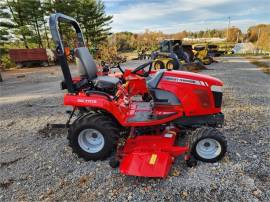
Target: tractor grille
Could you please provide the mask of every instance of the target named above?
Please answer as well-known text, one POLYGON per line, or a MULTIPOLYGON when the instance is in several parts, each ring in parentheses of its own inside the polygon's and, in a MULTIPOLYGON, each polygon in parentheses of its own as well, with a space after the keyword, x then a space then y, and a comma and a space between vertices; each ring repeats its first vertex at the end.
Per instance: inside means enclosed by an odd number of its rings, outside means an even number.
POLYGON ((222 103, 222 92, 211 91, 213 92, 213 94, 215 105, 216 108, 220 108, 222 103))

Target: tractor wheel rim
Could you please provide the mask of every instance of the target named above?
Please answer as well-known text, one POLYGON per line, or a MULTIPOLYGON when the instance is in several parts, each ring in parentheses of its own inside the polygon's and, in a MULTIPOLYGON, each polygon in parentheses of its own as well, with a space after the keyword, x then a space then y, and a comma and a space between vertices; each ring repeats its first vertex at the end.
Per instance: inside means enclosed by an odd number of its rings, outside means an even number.
POLYGON ((221 152, 221 147, 220 143, 217 140, 209 138, 206 138, 199 141, 196 146, 196 151, 199 156, 205 159, 213 159, 219 156, 221 152))
POLYGON ((172 70, 173 68, 173 64, 168 64, 167 67, 167 69, 172 70))
POLYGON ((78 140, 79 146, 85 151, 89 153, 96 153, 100 151, 104 146, 105 141, 103 136, 98 130, 92 129, 84 129, 79 133, 78 140))
POLYGON ((160 64, 156 63, 158 64, 155 64, 155 68, 156 70, 160 70, 160 64))

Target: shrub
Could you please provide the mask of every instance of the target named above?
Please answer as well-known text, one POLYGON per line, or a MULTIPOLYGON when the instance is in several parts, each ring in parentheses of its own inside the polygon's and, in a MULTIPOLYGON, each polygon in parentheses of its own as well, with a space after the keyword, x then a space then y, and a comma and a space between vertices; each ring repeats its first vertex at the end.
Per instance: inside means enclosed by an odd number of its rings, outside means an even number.
POLYGON ((1 56, 0 60, 1 66, 5 69, 7 69, 15 66, 14 62, 11 61, 9 55, 8 54, 4 54, 2 55, 1 56))

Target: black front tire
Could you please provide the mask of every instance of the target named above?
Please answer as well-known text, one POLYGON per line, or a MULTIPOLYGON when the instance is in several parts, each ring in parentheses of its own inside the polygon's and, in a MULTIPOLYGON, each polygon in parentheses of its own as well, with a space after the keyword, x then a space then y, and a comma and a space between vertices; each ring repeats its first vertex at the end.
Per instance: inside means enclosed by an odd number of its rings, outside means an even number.
POLYGON ((191 153, 196 159, 201 161, 210 163, 214 163, 222 159, 225 155, 227 151, 227 142, 225 138, 221 132, 214 128, 207 127, 203 127, 196 130, 193 134, 191 140, 191 153), (199 150, 199 144, 202 144, 204 141, 206 145, 207 143, 208 142, 214 142, 210 144, 216 143, 218 148, 216 152, 212 152, 215 154, 211 155, 204 155, 202 150, 199 150))
POLYGON ((79 118, 70 126, 69 131, 68 137, 69 143, 74 153, 75 153, 80 157, 87 161, 92 160, 96 161, 97 160, 103 160, 107 158, 116 147, 120 134, 117 126, 112 118, 106 115, 97 113, 98 114, 94 114, 90 113, 79 118), (99 132, 103 137, 104 143, 101 149, 96 152, 87 151, 80 145, 79 140, 79 136, 84 129, 93 129, 99 132))

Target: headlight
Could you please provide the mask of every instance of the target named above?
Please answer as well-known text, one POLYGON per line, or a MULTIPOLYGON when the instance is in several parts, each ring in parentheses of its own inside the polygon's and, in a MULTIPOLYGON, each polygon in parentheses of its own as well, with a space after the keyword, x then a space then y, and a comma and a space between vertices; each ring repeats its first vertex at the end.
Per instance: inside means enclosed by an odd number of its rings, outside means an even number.
POLYGON ((220 86, 212 85, 211 87, 211 91, 220 92, 224 92, 222 90, 222 86, 220 86))

